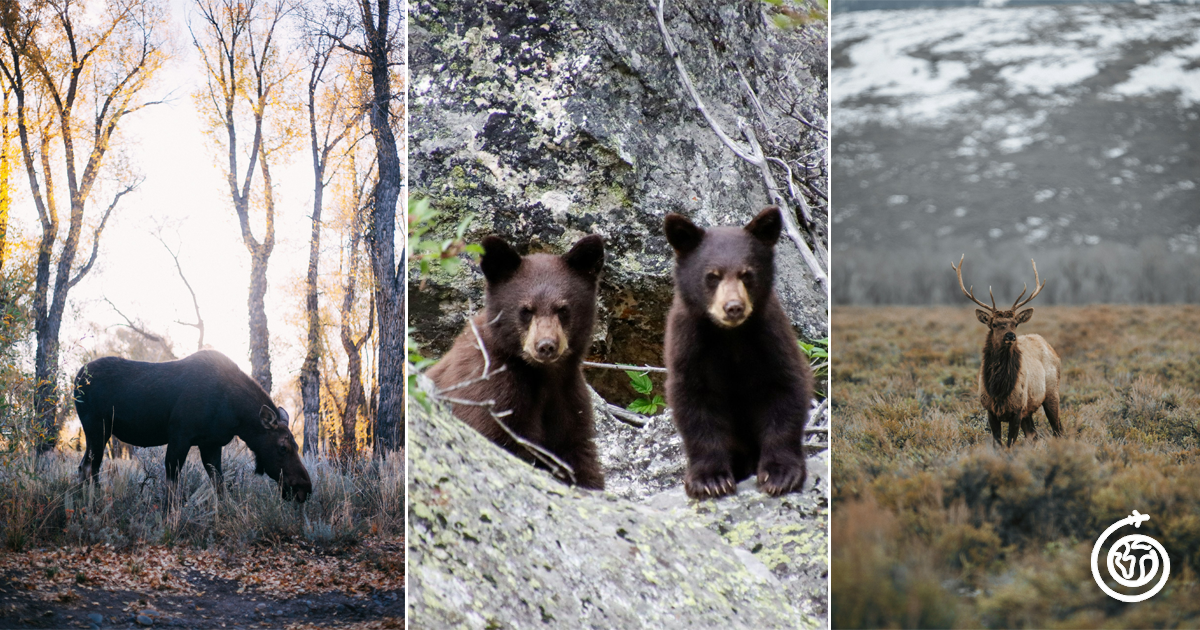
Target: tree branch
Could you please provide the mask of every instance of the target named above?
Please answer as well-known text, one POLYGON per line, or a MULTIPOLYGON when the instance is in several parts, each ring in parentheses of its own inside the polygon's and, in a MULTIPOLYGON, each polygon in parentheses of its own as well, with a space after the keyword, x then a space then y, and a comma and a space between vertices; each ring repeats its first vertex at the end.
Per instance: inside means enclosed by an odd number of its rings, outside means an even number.
MULTIPOLYGON (((799 251, 814 278, 826 293, 829 289, 827 274, 800 233, 793 215, 784 199, 779 193, 767 161, 752 130, 739 119, 738 124, 750 145, 749 149, 740 145, 729 136, 708 110, 693 83, 672 41, 664 19, 665 0, 650 0, 650 4, 655 13, 664 45, 676 68, 682 84, 694 102, 695 106, 724 145, 740 158, 760 170, 770 199, 780 207, 786 234, 799 251)), ((799 201, 807 220, 807 210, 801 197, 799 201)), ((752 100, 758 99, 751 91, 752 100)))
POLYGON ((76 285, 90 270, 98 255, 98 250, 101 234, 113 210, 119 201, 121 197, 135 189, 143 180, 140 179, 118 192, 102 216, 101 222, 94 231, 93 242, 93 247, 88 261, 77 273, 74 278, 68 281, 67 288, 68 290, 76 285))

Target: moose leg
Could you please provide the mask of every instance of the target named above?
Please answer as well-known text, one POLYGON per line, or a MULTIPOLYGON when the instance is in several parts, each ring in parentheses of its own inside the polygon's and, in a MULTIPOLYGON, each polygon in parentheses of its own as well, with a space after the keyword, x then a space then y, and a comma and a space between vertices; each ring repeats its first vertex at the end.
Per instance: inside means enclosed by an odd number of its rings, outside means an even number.
POLYGON ((998 415, 988 409, 987 413, 990 431, 991 431, 995 444, 998 446, 1002 445, 1001 434, 1001 421, 998 415))
POLYGON ((92 418, 91 414, 85 414, 86 418, 81 418, 81 422, 84 432, 86 445, 84 455, 79 467, 79 479, 81 483, 89 481, 99 473, 111 431, 105 431, 103 426, 92 418))
POLYGON ((1054 436, 1059 437, 1063 434, 1059 416, 1059 400, 1057 392, 1048 392, 1043 404, 1043 408, 1046 415, 1054 436))
POLYGON ((165 462, 167 484, 168 506, 174 507, 180 503, 180 492, 178 486, 178 480, 179 474, 185 462, 191 445, 178 442, 169 442, 167 448, 165 462))
POLYGON ((209 445, 199 447, 200 454, 203 465, 210 478, 216 492, 219 497, 224 498, 225 494, 225 487, 223 482, 222 463, 222 447, 209 445))

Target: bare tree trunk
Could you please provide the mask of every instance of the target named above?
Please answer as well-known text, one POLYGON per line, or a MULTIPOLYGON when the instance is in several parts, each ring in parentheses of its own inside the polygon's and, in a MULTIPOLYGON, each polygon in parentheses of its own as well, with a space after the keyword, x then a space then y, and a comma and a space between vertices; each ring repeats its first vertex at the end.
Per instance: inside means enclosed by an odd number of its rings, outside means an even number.
POLYGON ((263 247, 252 249, 250 286, 248 300, 250 339, 251 376, 269 393, 272 387, 268 325, 265 309, 265 296, 268 286, 266 275, 269 254, 263 254, 263 247))
POLYGON ((375 436, 375 452, 380 455, 401 449, 404 441, 404 325, 402 272, 397 268, 395 246, 396 211, 402 177, 396 139, 391 126, 393 117, 391 110, 392 90, 390 63, 395 44, 395 35, 389 0, 378 0, 373 8, 371 0, 359 0, 365 36, 364 55, 367 59, 372 89, 369 115, 374 143, 378 152, 378 180, 374 189, 372 220, 367 239, 375 280, 374 292, 379 324, 379 403, 375 436))
POLYGON ((347 249, 349 261, 346 283, 341 310, 340 340, 348 359, 348 370, 346 403, 342 417, 342 433, 341 456, 342 461, 348 464, 354 461, 357 454, 357 421, 360 407, 364 406, 366 402, 362 379, 362 366, 361 349, 373 333, 375 310, 373 301, 368 318, 368 331, 355 341, 352 330, 353 314, 359 268, 359 256, 358 251, 362 236, 361 217, 356 216, 351 227, 351 235, 347 249))
POLYGON ((5 260, 5 251, 7 244, 7 231, 12 200, 11 190, 12 186, 11 176, 12 162, 11 148, 12 130, 10 124, 10 103, 12 90, 6 85, 1 88, 3 93, 2 125, 0 129, 0 270, 2 270, 5 260))
POLYGON ((316 452, 319 438, 320 410, 319 382, 320 330, 317 285, 319 266, 320 233, 323 193, 323 165, 318 162, 314 121, 312 146, 314 161, 314 196, 309 260, 306 281, 305 307, 307 316, 307 350, 300 374, 300 382, 304 420, 303 447, 305 454, 316 452))
POLYGON ((272 184, 268 161, 271 151, 263 131, 266 110, 273 102, 269 94, 286 80, 290 72, 279 67, 287 63, 275 43, 275 29, 287 12, 283 2, 218 0, 196 0, 196 5, 210 37, 204 44, 193 30, 193 43, 200 53, 206 68, 208 84, 204 101, 225 131, 228 160, 226 175, 244 244, 251 256, 251 272, 248 302, 249 336, 251 375, 266 391, 271 392, 270 339, 265 307, 267 265, 274 246, 274 212, 272 184), (243 177, 237 164, 238 156, 235 104, 240 97, 250 101, 253 115, 253 134, 248 166, 243 177), (261 243, 252 233, 249 216, 253 180, 256 168, 260 169, 263 177, 265 228, 261 243), (261 22, 262 30, 254 30, 261 22))
POLYGON ((334 104, 329 108, 323 139, 318 124, 318 88, 324 82, 322 77, 336 49, 336 38, 319 31, 310 34, 310 71, 307 96, 310 147, 313 166, 314 190, 309 259, 305 289, 305 309, 307 322, 306 355, 301 369, 300 378, 304 423, 304 453, 314 452, 318 449, 320 418, 320 371, 321 337, 317 283, 319 275, 319 262, 321 227, 326 172, 331 151, 347 134, 350 124, 337 125, 341 133, 333 134, 333 122, 342 107, 340 85, 335 76, 325 89, 334 93, 334 104))

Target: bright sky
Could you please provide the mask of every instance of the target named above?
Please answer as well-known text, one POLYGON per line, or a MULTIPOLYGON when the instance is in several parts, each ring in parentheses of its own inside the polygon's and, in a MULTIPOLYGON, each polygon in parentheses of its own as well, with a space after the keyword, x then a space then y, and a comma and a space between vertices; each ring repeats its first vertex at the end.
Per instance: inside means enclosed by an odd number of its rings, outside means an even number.
MULTIPOLYGON (((148 96, 158 98, 172 93, 170 102, 138 111, 122 121, 120 135, 134 169, 146 178, 140 188, 122 199, 103 234, 99 258, 89 275, 72 290, 61 337, 62 369, 71 374, 78 368, 79 354, 100 342, 90 330, 90 321, 112 327, 125 322, 102 298, 108 297, 129 318, 142 320, 151 331, 169 334, 180 357, 196 350, 197 331, 175 321, 195 321, 191 299, 169 255, 152 233, 162 224, 164 239, 178 252, 183 269, 196 292, 206 327, 205 343, 224 353, 249 372, 247 306, 250 259, 241 237, 224 174, 217 165, 225 161, 202 133, 203 122, 193 104, 192 93, 204 85, 203 71, 186 27, 185 16, 193 7, 192 1, 176 0, 172 4, 176 57, 161 75, 148 96)), ((302 292, 288 290, 302 283, 307 264, 312 196, 311 160, 306 140, 297 144, 289 162, 272 164, 276 196, 276 246, 269 262, 267 304, 271 343, 271 363, 275 393, 292 388, 303 359, 304 332, 301 326, 302 292)), ((32 237, 38 235, 36 212, 27 193, 19 197, 12 214, 32 237)), ((323 234, 323 271, 336 269, 337 235, 329 230, 323 234)), ((110 194, 91 201, 88 211, 89 223, 108 205, 110 194)), ((256 238, 262 239, 261 213, 251 219, 256 238)), ((24 169, 13 169, 22 187, 27 187, 24 169)), ((77 258, 85 261, 91 250, 81 248, 77 258)), ((330 195, 326 194, 326 213, 332 213, 330 195)), ((295 401, 275 399, 294 409, 295 401)))

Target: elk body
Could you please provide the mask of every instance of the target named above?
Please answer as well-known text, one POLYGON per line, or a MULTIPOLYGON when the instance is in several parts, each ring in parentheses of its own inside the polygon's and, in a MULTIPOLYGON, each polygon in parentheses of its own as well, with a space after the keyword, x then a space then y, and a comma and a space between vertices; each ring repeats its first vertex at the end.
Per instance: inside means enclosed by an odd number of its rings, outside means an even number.
POLYGON ((963 258, 958 265, 954 266, 963 294, 982 308, 976 310, 977 319, 988 327, 988 335, 983 348, 981 367, 978 379, 980 400, 988 415, 989 426, 996 444, 1001 443, 1001 422, 1009 422, 1007 446, 1011 446, 1016 439, 1019 426, 1031 439, 1038 437, 1031 418, 1039 407, 1043 408, 1055 437, 1063 434, 1059 417, 1059 381, 1062 365, 1056 351, 1038 334, 1016 336, 1016 327, 1031 320, 1033 308, 1017 311, 1036 297, 1046 284, 1040 283, 1034 262, 1035 290, 1023 301, 1027 285, 1010 309, 1002 310, 996 308, 993 296, 991 306, 982 303, 964 285, 961 271, 963 258))

